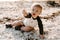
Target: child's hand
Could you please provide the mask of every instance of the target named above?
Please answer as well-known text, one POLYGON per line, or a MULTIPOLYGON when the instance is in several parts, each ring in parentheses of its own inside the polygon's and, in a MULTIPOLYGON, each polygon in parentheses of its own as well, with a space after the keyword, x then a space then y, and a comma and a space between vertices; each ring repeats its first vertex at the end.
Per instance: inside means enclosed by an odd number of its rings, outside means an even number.
POLYGON ((44 35, 39 35, 40 38, 43 39, 45 38, 44 35))
POLYGON ((26 16, 27 16, 27 12, 24 10, 23 11, 23 15, 26 16))

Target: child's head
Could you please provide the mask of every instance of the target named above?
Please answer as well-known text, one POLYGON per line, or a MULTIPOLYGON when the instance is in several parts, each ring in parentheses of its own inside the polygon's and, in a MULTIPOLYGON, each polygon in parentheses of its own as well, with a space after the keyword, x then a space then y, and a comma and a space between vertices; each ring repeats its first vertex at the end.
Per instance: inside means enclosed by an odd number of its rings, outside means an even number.
POLYGON ((32 16, 36 17, 40 15, 42 11, 42 7, 41 6, 37 4, 36 6, 35 4, 32 8, 32 16))

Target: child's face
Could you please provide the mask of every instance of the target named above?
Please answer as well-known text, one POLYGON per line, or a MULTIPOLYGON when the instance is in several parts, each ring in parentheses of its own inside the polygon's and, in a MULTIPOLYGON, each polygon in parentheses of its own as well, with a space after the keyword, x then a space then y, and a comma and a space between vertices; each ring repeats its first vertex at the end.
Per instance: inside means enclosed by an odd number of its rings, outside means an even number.
POLYGON ((37 7, 33 7, 32 12, 32 17, 37 18, 35 17, 39 16, 42 10, 41 8, 37 7))

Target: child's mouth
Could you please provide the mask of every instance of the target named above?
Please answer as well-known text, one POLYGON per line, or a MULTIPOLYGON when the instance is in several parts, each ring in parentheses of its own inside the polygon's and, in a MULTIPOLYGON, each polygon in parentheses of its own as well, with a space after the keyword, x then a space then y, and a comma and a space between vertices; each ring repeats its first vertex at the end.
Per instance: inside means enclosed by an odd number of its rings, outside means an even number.
POLYGON ((33 15, 35 15, 34 13, 33 15))

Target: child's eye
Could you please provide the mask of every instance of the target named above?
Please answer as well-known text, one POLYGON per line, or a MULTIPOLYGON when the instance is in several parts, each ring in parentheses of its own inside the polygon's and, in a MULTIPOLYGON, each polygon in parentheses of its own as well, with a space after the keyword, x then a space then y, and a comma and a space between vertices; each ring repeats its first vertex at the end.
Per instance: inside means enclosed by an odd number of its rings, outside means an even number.
POLYGON ((38 12, 38 10, 35 11, 38 12))
POLYGON ((34 9, 33 10, 34 12, 34 9))

